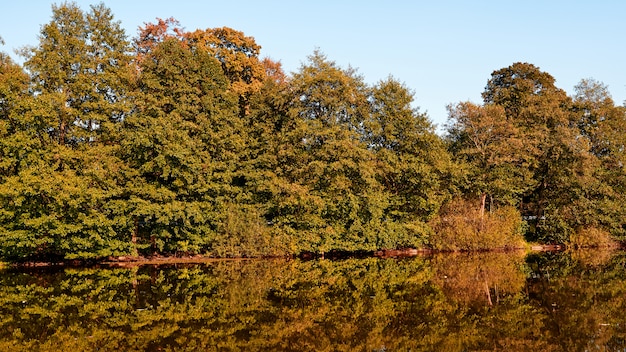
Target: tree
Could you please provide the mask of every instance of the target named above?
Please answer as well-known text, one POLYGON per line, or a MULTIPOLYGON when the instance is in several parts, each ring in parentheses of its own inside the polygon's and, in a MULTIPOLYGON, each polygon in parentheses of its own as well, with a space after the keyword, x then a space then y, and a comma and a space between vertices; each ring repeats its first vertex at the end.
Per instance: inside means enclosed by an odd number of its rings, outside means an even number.
POLYGON ((127 226, 123 208, 111 207, 122 195, 121 185, 123 181, 118 178, 119 161, 115 156, 115 140, 117 123, 127 115, 130 108, 127 99, 127 84, 130 79, 128 45, 124 32, 104 5, 92 6, 90 13, 85 13, 72 3, 52 7, 53 14, 51 22, 42 26, 39 45, 24 51, 26 58, 25 67, 30 73, 29 95, 9 114, 10 138, 21 151, 12 175, 2 180, 0 191, 3 213, 0 222, 4 228, 2 242, 5 249, 4 256, 26 260, 30 258, 97 258, 128 253, 130 249, 130 242, 116 236, 127 226))
POLYGON ((146 23, 144 27, 140 27, 140 32, 135 44, 139 61, 159 43, 168 38, 177 38, 185 45, 194 50, 201 50, 216 58, 220 63, 224 74, 230 82, 230 89, 239 96, 239 111, 242 117, 249 113, 249 101, 252 95, 258 93, 265 79, 265 67, 259 57, 261 47, 255 41, 253 37, 246 36, 243 32, 227 27, 200 29, 190 32, 184 31, 177 20, 173 18, 163 19, 158 18, 156 23, 146 23))
POLYGON ((130 48, 124 32, 119 22, 114 22, 110 10, 102 5, 92 6, 90 12, 86 14, 74 4, 66 4, 58 7, 53 5, 53 17, 50 23, 42 27, 39 46, 25 50, 23 53, 26 57, 25 67, 30 71, 38 101, 48 105, 48 110, 56 113, 41 117, 50 128, 49 135, 58 145, 73 144, 88 141, 92 142, 97 138, 108 138, 101 135, 113 133, 110 123, 119 122, 130 109, 130 103, 127 99, 129 84, 132 79, 130 48))
POLYGON ((494 206, 494 197, 496 203, 506 205, 519 205, 524 195, 534 186, 533 175, 529 167, 529 156, 524 153, 526 141, 512 119, 507 118, 504 108, 500 105, 489 105, 481 106, 468 102, 464 102, 448 107, 449 113, 447 129, 449 144, 453 154, 468 166, 468 192, 479 194, 481 220, 484 215, 487 197, 490 199, 490 207, 494 206))
POLYGON ((141 62, 141 73, 139 81, 140 96, 136 112, 124 122, 124 140, 123 144, 125 159, 131 168, 138 170, 139 174, 131 201, 134 205, 135 236, 142 238, 144 243, 149 240, 153 251, 198 253, 209 248, 217 233, 219 216, 223 204, 230 198, 234 170, 240 153, 245 144, 244 130, 238 115, 234 96, 227 91, 229 84, 221 70, 219 62, 205 51, 190 49, 175 38, 167 38, 153 48, 141 62))
POLYGON ((575 88, 575 94, 573 98, 573 109, 579 130, 579 138, 587 142, 589 155, 584 166, 587 171, 586 176, 579 185, 577 194, 566 208, 573 218, 572 225, 578 232, 579 237, 596 233, 607 232, 614 236, 624 237, 623 220, 623 195, 626 188, 626 175, 624 171, 624 152, 626 129, 626 111, 623 107, 615 106, 607 86, 600 82, 590 79, 583 79, 575 88))
POLYGON ((590 144, 591 152, 597 157, 605 160, 612 159, 611 163, 615 165, 624 158, 623 154, 626 141, 624 140, 626 124, 624 107, 616 107, 607 86, 600 82, 593 79, 583 79, 574 87, 575 91, 573 109, 577 116, 577 124, 581 135, 588 139, 590 144))
POLYGON ((4 53, 0 53, 0 164, 0 182, 5 177, 14 175, 18 173, 27 155, 27 151, 32 148, 27 146, 33 142, 34 135, 28 128, 29 122, 24 114, 25 102, 29 97, 28 91, 29 85, 29 78, 26 72, 7 55, 4 53))
POLYGON ((564 91, 556 87, 552 76, 539 70, 536 66, 525 63, 515 63, 509 67, 494 71, 483 94, 485 105, 497 105, 503 108, 507 119, 517 128, 519 135, 524 141, 524 152, 529 170, 533 175, 535 186, 524 194, 523 214, 534 220, 539 231, 536 235, 545 236, 544 240, 561 241, 567 236, 567 229, 563 227, 564 222, 558 216, 558 209, 568 202, 568 188, 575 180, 576 176, 582 172, 582 167, 585 157, 585 144, 576 138, 577 132, 571 110, 571 100, 564 91))
POLYGON ((371 250, 376 248, 377 242, 376 238, 384 205, 382 190, 376 179, 376 169, 373 153, 362 140, 363 122, 369 113, 368 88, 353 69, 341 69, 317 50, 292 78, 286 91, 288 98, 286 106, 287 118, 281 147, 278 153, 279 181, 275 194, 283 196, 272 199, 270 220, 290 232, 297 231, 301 250, 323 253, 333 249, 342 250, 371 250))
POLYGON ((387 234, 388 241, 378 244, 383 248, 414 247, 424 246, 423 240, 429 231, 426 223, 435 216, 442 203, 450 197, 451 192, 452 165, 451 160, 440 137, 435 134, 433 125, 428 119, 427 115, 412 107, 413 94, 405 85, 391 77, 379 82, 372 90, 370 100, 372 112, 366 120, 366 142, 376 155, 377 177, 384 189, 388 202, 384 216, 389 227, 384 230, 387 234))
POLYGON ((157 23, 144 23, 144 27, 139 27, 139 32, 133 43, 136 53, 137 61, 140 65, 143 60, 158 44, 162 43, 165 39, 172 38, 180 39, 184 32, 180 26, 179 21, 172 17, 165 19, 157 18, 157 23))
POLYGON ((256 43, 253 37, 246 36, 243 32, 227 27, 222 27, 184 33, 185 42, 190 46, 201 50, 205 50, 220 61, 223 71, 230 82, 232 91, 239 95, 240 103, 241 113, 247 113, 247 103, 251 94, 258 92, 265 78, 265 68, 259 59, 259 55, 261 47, 256 43))

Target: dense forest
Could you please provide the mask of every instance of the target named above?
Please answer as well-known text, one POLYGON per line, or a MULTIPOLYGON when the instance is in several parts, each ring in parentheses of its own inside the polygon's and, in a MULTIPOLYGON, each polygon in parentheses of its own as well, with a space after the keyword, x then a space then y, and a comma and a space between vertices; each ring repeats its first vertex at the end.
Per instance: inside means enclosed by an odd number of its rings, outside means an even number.
POLYGON ((415 108, 413 92, 394 76, 370 85, 352 67, 342 68, 319 51, 313 52, 295 73, 285 74, 279 62, 262 57, 255 39, 229 27, 186 30, 173 18, 146 23, 131 40, 103 3, 84 10, 71 2, 52 7, 52 20, 41 27, 38 45, 21 50, 23 64, 16 63, 5 53, 0 53, 0 256, 5 260, 98 259, 116 256, 201 254, 218 257, 245 257, 411 248, 462 250, 521 247, 526 241, 584 246, 610 245, 625 238, 626 156, 626 109, 615 104, 605 84, 591 79, 580 80, 572 97, 556 86, 554 78, 531 63, 517 63, 494 71, 487 79, 482 105, 463 101, 449 105, 449 119, 440 135, 426 114, 415 108))

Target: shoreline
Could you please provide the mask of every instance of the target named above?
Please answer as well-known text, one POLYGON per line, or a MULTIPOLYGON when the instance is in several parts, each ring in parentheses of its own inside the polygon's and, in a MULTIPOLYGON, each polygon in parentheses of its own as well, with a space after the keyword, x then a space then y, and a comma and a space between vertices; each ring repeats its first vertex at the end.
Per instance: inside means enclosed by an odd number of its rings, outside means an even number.
MULTIPOLYGON (((465 251, 461 250, 436 250, 427 248, 389 249, 370 251, 345 252, 337 251, 323 254, 315 253, 302 253, 298 255, 282 256, 238 257, 214 257, 202 255, 176 256, 128 256, 110 257, 100 261, 79 259, 54 262, 0 262, 0 269, 5 269, 11 267, 31 268, 62 267, 76 268, 85 267, 117 267, 124 268, 148 265, 157 265, 199 264, 229 261, 270 260, 275 259, 292 260, 296 259, 305 260, 327 259, 332 260, 339 260, 353 258, 379 258, 383 259, 402 258, 407 258, 419 256, 427 256, 439 253, 508 252, 526 251, 531 252, 559 252, 568 248, 564 245, 529 245, 528 247, 512 248, 498 248, 482 250, 465 251)), ((609 247, 615 249, 621 247, 609 247)))

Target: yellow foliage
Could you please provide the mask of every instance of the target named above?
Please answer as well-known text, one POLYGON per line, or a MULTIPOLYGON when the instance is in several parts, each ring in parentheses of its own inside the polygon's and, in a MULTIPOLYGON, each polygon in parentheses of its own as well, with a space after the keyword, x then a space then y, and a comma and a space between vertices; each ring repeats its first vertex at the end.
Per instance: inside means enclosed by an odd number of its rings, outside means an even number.
POLYGON ((583 227, 578 229, 570 236, 569 243, 571 247, 576 248, 599 248, 616 247, 618 244, 612 237, 608 231, 599 228, 593 227, 583 227))
POLYGON ((582 265, 589 267, 598 268, 609 264, 614 257, 616 252, 615 248, 600 247, 600 248, 589 249, 591 248, 567 250, 573 260, 580 263, 582 265))
POLYGON ((434 273, 433 280, 442 287, 447 296, 465 304, 475 303, 491 305, 496 304, 503 296, 512 295, 523 290, 526 280, 525 273, 521 269, 524 264, 524 251, 517 251, 508 253, 497 252, 475 253, 449 253, 434 256, 431 261, 434 273))
POLYGON ((520 213, 514 208, 510 206, 506 206, 486 212, 481 216, 480 206, 470 201, 457 199, 451 202, 443 208, 438 217, 431 222, 434 233, 430 238, 430 244, 434 249, 443 250, 477 250, 523 248, 525 243, 521 233, 522 222, 520 213))

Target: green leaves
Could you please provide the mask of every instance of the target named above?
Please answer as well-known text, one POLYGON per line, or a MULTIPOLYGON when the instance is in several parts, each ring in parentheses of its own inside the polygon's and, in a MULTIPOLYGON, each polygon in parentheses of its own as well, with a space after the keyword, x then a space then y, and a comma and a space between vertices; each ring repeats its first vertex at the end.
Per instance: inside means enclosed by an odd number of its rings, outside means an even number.
POLYGON ((259 60, 260 48, 253 38, 227 27, 185 32, 173 18, 142 27, 133 52, 122 28, 105 5, 93 6, 85 13, 73 3, 54 6, 51 22, 41 27, 40 43, 24 51, 24 68, 0 53, 0 255, 14 260, 94 258, 121 255, 158 254, 206 254, 216 256, 261 256, 340 250, 355 251, 426 246, 444 204, 455 198, 479 197, 483 216, 488 200, 490 206, 513 205, 534 222, 530 228, 538 237, 552 242, 551 229, 562 229, 563 233, 603 233, 623 234, 621 202, 626 185, 624 170, 624 109, 615 106, 604 86, 584 80, 574 100, 554 85, 554 78, 530 64, 518 63, 493 72, 483 95, 484 105, 461 103, 451 106, 446 141, 439 137, 427 115, 415 107, 413 93, 402 83, 391 77, 369 86, 353 67, 343 68, 316 50, 295 74, 285 75, 278 62, 259 60))
POLYGON ((150 241, 153 251, 196 253, 208 250, 218 224, 216 212, 222 201, 232 197, 231 182, 235 172, 237 159, 245 146, 245 132, 237 112, 236 97, 227 91, 228 82, 222 72, 219 62, 205 51, 189 49, 179 39, 169 38, 155 46, 142 61, 141 72, 139 80, 138 111, 124 121, 124 138, 122 145, 124 158, 129 165, 138 171, 132 196, 136 205, 133 213, 139 220, 135 232, 146 241, 150 241))
POLYGON ((30 72, 30 83, 6 59, 2 65, 8 87, 15 87, 1 91, 14 94, 2 100, 7 108, 0 118, 4 138, 0 146, 0 155, 11 156, 2 162, 3 177, 0 184, 0 204, 3 210, 0 221, 2 241, 0 253, 11 260, 97 258, 128 253, 131 244, 124 238, 128 222, 118 216, 124 213, 123 208, 109 208, 122 195, 123 173, 124 167, 115 155, 117 150, 113 142, 117 137, 112 124, 130 111, 126 94, 129 89, 129 65, 128 45, 118 23, 112 22, 110 11, 103 6, 94 6, 87 15, 71 3, 53 7, 53 20, 42 27, 39 46, 27 50, 25 66, 30 72))

